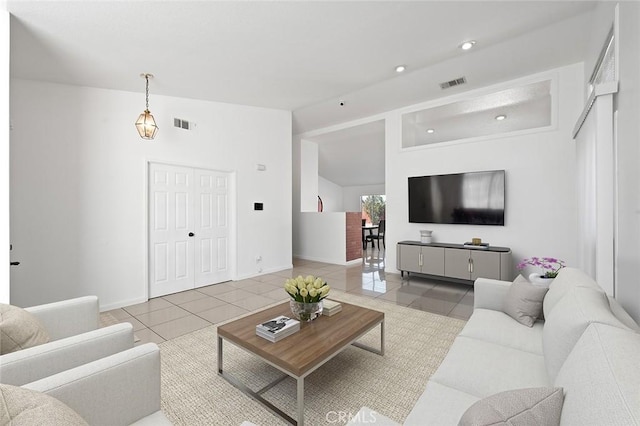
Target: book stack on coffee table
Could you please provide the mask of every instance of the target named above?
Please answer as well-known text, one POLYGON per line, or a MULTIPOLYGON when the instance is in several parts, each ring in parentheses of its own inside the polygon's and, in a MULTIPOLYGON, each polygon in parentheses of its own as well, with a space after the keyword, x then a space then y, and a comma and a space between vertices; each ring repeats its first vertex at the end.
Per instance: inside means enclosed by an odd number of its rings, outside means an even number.
POLYGON ((263 323, 256 325, 256 335, 266 339, 272 342, 276 342, 300 330, 300 322, 294 319, 284 316, 279 316, 263 323))
POLYGON ((327 299, 323 300, 323 309, 322 314, 326 316, 331 316, 336 314, 342 310, 342 305, 338 302, 332 300, 328 300, 327 299))

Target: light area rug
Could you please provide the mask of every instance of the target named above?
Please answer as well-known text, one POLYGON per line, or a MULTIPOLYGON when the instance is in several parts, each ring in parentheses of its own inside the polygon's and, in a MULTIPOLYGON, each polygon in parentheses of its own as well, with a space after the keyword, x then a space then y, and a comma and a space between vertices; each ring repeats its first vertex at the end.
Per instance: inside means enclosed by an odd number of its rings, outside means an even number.
MULTIPOLYGON (((343 293, 331 299, 350 303, 385 312, 385 353, 383 357, 352 346, 336 356, 305 379, 305 425, 345 424, 337 419, 353 416, 365 405, 397 422, 402 423, 424 390, 428 379, 436 370, 464 325, 465 321, 400 306, 384 301, 343 293)), ((162 368, 162 411, 176 425, 239 425, 245 420, 261 426, 287 424, 283 420, 217 375, 217 349, 216 326, 212 326, 160 343, 162 368)), ((255 391, 284 374, 230 343, 224 342, 224 369, 255 391)), ((293 418, 296 411, 296 384, 294 379, 288 378, 262 395, 293 418)), ((379 326, 359 340, 372 347, 379 347, 380 337, 379 326)))

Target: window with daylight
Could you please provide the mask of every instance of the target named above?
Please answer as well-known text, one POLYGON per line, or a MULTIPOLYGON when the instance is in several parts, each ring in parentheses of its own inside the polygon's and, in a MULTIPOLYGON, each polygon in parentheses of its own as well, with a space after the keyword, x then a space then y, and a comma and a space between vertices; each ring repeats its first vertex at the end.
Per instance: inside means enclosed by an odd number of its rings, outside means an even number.
POLYGON ((377 225, 381 219, 385 219, 385 203, 386 199, 385 195, 365 195, 361 197, 361 210, 363 223, 377 225))

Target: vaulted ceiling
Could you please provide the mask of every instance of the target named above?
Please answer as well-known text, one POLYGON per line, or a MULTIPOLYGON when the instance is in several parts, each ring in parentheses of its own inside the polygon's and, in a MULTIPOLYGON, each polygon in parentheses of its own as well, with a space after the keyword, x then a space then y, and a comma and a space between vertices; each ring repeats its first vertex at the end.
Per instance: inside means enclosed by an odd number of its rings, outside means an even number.
POLYGON ((195 1, 47 1, 9 0, 6 7, 13 16, 11 24, 11 72, 13 77, 136 92, 145 90, 139 73, 154 73, 151 93, 173 96, 292 110, 295 134, 443 96, 438 83, 465 75, 469 81, 466 90, 582 60, 591 11, 596 3, 588 1, 195 1), (474 49, 465 52, 458 48, 462 41, 474 39, 477 43, 474 49), (402 63, 408 70, 398 75, 393 68, 402 63))

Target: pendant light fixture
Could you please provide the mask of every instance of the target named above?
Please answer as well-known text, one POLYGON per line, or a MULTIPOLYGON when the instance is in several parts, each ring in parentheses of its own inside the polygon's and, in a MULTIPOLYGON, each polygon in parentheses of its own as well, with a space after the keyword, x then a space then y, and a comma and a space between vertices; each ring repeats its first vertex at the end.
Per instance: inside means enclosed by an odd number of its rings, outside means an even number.
POLYGON ((150 140, 154 139, 155 136, 158 130, 158 127, 153 116, 149 110, 149 78, 153 78, 152 74, 144 73, 140 76, 146 79, 146 108, 144 112, 140 115, 136 121, 135 125, 141 138, 150 140))

